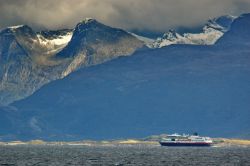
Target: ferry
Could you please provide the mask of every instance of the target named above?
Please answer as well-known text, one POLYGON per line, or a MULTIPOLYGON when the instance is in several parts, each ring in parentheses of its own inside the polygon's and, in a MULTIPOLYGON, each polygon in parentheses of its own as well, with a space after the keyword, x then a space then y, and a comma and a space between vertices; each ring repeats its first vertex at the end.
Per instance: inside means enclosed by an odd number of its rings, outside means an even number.
POLYGON ((184 135, 175 134, 171 134, 173 135, 167 135, 167 137, 163 138, 162 139, 159 143, 163 146, 211 146, 213 143, 212 139, 209 137, 204 137, 198 136, 198 134, 191 135, 187 135, 183 134, 184 135))

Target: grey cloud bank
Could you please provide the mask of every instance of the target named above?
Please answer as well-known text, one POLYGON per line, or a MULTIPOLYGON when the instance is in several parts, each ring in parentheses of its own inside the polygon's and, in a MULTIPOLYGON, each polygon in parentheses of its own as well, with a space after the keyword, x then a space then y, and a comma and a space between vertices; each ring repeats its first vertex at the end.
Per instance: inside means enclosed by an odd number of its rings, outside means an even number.
POLYGON ((13 25, 22 24, 27 24, 37 29, 49 29, 70 28, 74 27, 77 22, 87 17, 92 17, 106 24, 127 29, 142 29, 154 31, 165 31, 171 28, 181 27, 192 27, 197 26, 203 23, 208 19, 214 17, 227 14, 238 15, 246 12, 250 12, 250 0, 41 0, 0 0, 0 28, 13 25))

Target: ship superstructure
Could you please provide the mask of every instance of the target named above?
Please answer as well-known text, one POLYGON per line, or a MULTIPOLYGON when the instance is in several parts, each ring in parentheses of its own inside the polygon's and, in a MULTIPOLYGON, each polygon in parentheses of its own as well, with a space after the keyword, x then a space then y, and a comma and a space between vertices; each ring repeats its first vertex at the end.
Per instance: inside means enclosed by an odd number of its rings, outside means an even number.
POLYGON ((159 143, 163 146, 211 146, 213 142, 211 138, 209 137, 202 137, 197 135, 188 135, 182 134, 184 135, 175 134, 171 134, 173 135, 167 135, 167 137, 162 139, 159 143))

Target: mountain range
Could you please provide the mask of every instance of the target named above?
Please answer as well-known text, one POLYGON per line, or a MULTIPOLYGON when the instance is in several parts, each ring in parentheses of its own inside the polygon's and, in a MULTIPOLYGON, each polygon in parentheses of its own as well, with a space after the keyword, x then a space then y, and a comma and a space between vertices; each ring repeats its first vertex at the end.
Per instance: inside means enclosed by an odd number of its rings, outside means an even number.
POLYGON ((82 67, 102 63, 117 57, 129 55, 133 54, 135 50, 145 47, 154 49, 173 44, 187 44, 204 45, 213 44, 227 31, 235 17, 227 15, 221 17, 209 20, 203 29, 201 33, 191 33, 179 34, 172 30, 164 34, 162 38, 152 39, 134 34, 123 30, 107 26, 93 19, 88 18, 77 24, 74 29, 50 30, 34 32, 31 27, 24 25, 15 26, 6 28, 0 31, 0 56, 1 60, 0 73, 1 80, 0 87, 0 105, 8 105, 14 101, 22 99, 30 95, 44 85, 54 80, 60 79, 82 67))
POLYGON ((201 33, 193 34, 187 33, 181 34, 171 31, 167 33, 160 39, 153 40, 119 29, 107 26, 93 19, 86 19, 75 26, 74 30, 44 31, 36 33, 28 26, 9 27, 0 32, 0 59, 1 66, 0 73, 2 79, 0 93, 2 107, 0 109, 1 116, 0 139, 7 140, 19 139, 26 140, 33 138, 51 140, 104 139, 140 137, 167 132, 197 132, 211 136, 238 137, 249 137, 250 131, 250 106, 248 101, 250 97, 250 48, 250 14, 245 14, 238 17, 226 16, 211 20, 204 27, 201 33))

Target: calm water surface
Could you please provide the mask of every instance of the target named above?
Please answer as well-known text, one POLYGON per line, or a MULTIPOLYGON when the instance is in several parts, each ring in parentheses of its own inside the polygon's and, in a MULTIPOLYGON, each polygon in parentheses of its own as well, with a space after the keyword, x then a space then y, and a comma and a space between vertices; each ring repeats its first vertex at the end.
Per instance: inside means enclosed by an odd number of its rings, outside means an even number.
POLYGON ((41 166, 49 166, 47 165, 55 166, 78 165, 114 165, 118 166, 127 165, 137 165, 142 166, 153 165, 171 165, 175 166, 182 165, 209 165, 214 166, 214 165, 237 166, 250 166, 250 148, 224 147, 189 148, 191 147, 184 148, 180 147, 174 148, 155 146, 111 146, 107 147, 99 146, 48 146, 33 146, 28 145, 24 146, 0 146, 0 165, 5 166, 34 166, 32 165, 41 166))

